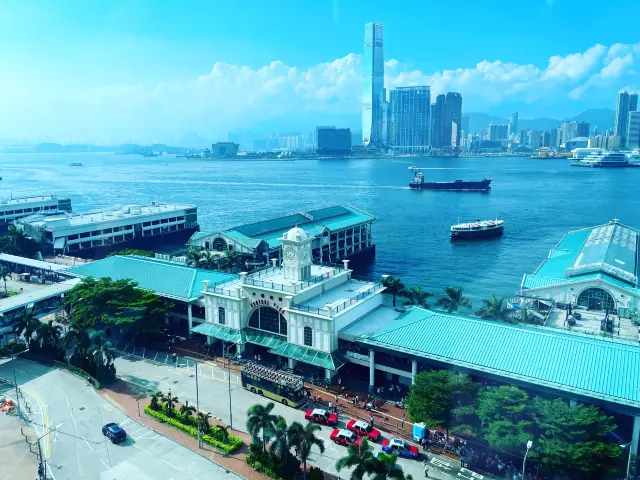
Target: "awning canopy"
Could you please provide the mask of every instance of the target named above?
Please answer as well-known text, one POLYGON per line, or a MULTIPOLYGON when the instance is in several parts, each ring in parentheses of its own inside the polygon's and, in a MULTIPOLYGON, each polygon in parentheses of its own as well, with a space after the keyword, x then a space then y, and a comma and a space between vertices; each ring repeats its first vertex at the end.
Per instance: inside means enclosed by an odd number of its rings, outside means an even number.
POLYGON ((333 370, 337 370, 347 362, 342 356, 336 352, 331 353, 321 352, 311 348, 286 343, 270 350, 269 353, 280 355, 289 358, 316 366, 333 370))
POLYGON ((66 242, 66 237, 59 237, 61 238, 56 238, 54 242, 54 249, 61 250, 59 249, 64 249, 66 242))
POLYGON ((243 332, 220 325, 206 322, 195 326, 191 330, 191 332, 197 333, 209 336, 228 342, 239 344, 245 343, 245 336, 243 332))
POLYGON ((274 334, 251 328, 246 328, 246 334, 245 341, 249 343, 256 344, 264 347, 273 349, 287 343, 286 337, 274 334))

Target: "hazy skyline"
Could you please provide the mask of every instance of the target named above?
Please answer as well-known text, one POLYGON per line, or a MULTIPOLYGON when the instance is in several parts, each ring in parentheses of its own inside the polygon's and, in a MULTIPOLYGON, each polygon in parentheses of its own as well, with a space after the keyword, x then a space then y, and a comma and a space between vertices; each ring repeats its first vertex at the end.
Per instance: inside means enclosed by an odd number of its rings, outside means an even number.
POLYGON ((632 28, 623 28, 619 19, 640 16, 639 4, 620 0, 595 14, 589 2, 533 0, 525 5, 490 5, 467 2, 455 9, 442 5, 405 2, 391 8, 383 2, 317 2, 310 6, 283 0, 274 7, 252 0, 239 5, 221 2, 106 1, 100 4, 64 1, 7 1, 0 8, 0 41, 11 48, 0 49, 0 105, 0 138, 117 143, 133 139, 142 143, 176 141, 189 131, 209 139, 222 139, 235 128, 289 130, 297 124, 302 132, 317 122, 359 128, 361 111, 363 30, 367 21, 382 22, 385 30, 386 87, 431 85, 432 96, 449 91, 461 92, 465 112, 484 112, 505 117, 517 109, 522 117, 569 117, 590 108, 614 108, 619 89, 637 90, 640 48, 632 28))

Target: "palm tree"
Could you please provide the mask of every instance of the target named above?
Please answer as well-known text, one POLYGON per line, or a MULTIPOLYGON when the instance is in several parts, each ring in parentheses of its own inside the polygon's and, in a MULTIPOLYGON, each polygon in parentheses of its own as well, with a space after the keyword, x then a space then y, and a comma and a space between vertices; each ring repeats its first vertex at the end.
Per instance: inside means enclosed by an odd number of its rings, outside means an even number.
POLYGON ((179 411, 182 416, 184 424, 189 424, 191 419, 192 414, 196 411, 195 407, 189 405, 188 401, 184 401, 186 402, 181 406, 179 411))
POLYGON ((266 444, 268 440, 274 432, 276 423, 279 421, 280 417, 271 413, 275 406, 273 402, 269 402, 266 406, 261 404, 255 404, 248 409, 247 414, 247 431, 256 440, 260 438, 260 432, 262 436, 263 451, 266 451, 266 444))
POLYGON ((156 411, 160 410, 160 406, 159 402, 163 395, 162 392, 159 391, 151 395, 150 406, 151 409, 156 411))
POLYGON ((61 346, 62 330, 62 326, 54 323, 54 320, 50 320, 45 323, 40 323, 36 330, 36 337, 40 347, 45 354, 56 356, 56 350, 61 346))
POLYGON ((178 401, 178 398, 176 396, 172 396, 170 389, 168 393, 168 394, 162 396, 162 401, 165 405, 166 409, 166 414, 169 416, 174 416, 175 410, 174 412, 175 405, 178 401))
POLYGON ((373 463, 372 469, 373 469, 371 480, 385 480, 389 479, 396 480, 406 480, 401 466, 397 464, 397 454, 393 453, 390 454, 380 453, 373 463))
POLYGON ((200 268, 211 270, 216 270, 219 266, 219 257, 211 251, 202 251, 196 265, 200 268))
POLYGON ((396 305, 396 298, 404 292, 405 287, 400 279, 389 275, 383 278, 381 283, 386 289, 393 297, 393 307, 397 306, 396 305))
POLYGON ((346 456, 339 459, 336 463, 336 469, 339 473, 344 468, 351 468, 353 469, 350 476, 350 480, 360 480, 370 473, 374 473, 374 469, 376 465, 372 452, 368 447, 368 442, 366 438, 362 438, 361 441, 360 446, 350 445, 348 448, 346 456))
POLYGON ((290 427, 289 430, 290 441, 295 448, 298 456, 303 463, 304 480, 307 480, 307 459, 311 451, 312 446, 317 446, 321 454, 324 453, 325 448, 323 440, 316 436, 316 432, 319 432, 321 429, 320 425, 313 423, 309 421, 304 427, 299 422, 293 422, 290 427))
POLYGON ((459 307, 472 308, 472 302, 470 298, 463 296, 463 291, 461 287, 448 286, 444 288, 445 296, 440 298, 436 302, 436 304, 445 308, 449 313, 458 311, 459 307))
POLYGON ((197 418, 197 422, 198 422, 200 427, 200 431, 204 434, 205 434, 209 433, 211 426, 209 423, 209 419, 213 417, 212 416, 211 414, 207 412, 198 412, 197 418))
POLYGON ((105 341, 102 334, 93 335, 93 345, 89 346, 88 352, 93 360, 97 373, 105 366, 110 364, 115 359, 115 352, 110 341, 105 341))
POLYGON ((222 436, 222 441, 226 443, 228 441, 229 435, 229 428, 231 427, 224 425, 219 425, 218 428, 220 432, 221 438, 222 436))
POLYGON ((497 321, 502 320, 505 310, 504 304, 505 298, 504 296, 499 298, 492 294, 491 298, 483 300, 483 306, 479 312, 481 317, 487 319, 495 320, 497 321))
POLYGON ((406 292, 406 294, 409 299, 408 305, 415 305, 427 309, 429 308, 429 304, 427 300, 430 297, 434 295, 430 292, 425 291, 422 287, 418 286, 419 287, 413 287, 406 292))
POLYGON ((0 277, 4 282, 5 294, 8 294, 7 283, 7 278, 11 278, 9 270, 3 265, 4 266, 0 266, 0 277))
POLYGON ((189 248, 185 254, 186 262, 187 265, 196 266, 199 262, 201 257, 202 251, 202 250, 195 248, 189 248))
POLYGON ((273 439, 270 447, 271 453, 277 457, 282 465, 286 464, 290 454, 292 436, 290 431, 284 418, 280 418, 275 427, 274 432, 273 439))
POLYGON ((234 251, 230 250, 226 250, 224 256, 220 257, 219 262, 219 269, 232 272, 236 269, 243 269, 245 266, 245 262, 243 258, 239 254, 234 251))
POLYGON ((22 311, 21 315, 13 326, 13 333, 17 336, 23 335, 25 339, 28 344, 31 342, 33 334, 37 329, 40 325, 40 323, 35 317, 34 312, 34 308, 29 308, 25 307, 22 311))

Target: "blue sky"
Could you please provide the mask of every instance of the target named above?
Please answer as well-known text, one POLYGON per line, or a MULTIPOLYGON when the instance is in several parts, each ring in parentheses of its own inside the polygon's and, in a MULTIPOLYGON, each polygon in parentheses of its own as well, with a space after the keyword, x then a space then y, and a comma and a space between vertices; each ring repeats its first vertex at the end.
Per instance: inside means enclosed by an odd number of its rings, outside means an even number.
POLYGON ((156 1, 6 0, 0 6, 0 65, 0 99, 9 114, 0 121, 0 137, 107 142, 175 140, 190 130, 213 140, 223 138, 227 132, 241 127, 278 131, 278 127, 308 129, 311 123, 331 121, 357 127, 359 115, 359 81, 364 22, 379 21, 384 24, 388 87, 428 83, 436 94, 450 89, 463 92, 463 110, 505 115, 516 108, 522 117, 567 117, 592 107, 614 107, 618 90, 638 86, 639 40, 632 25, 622 27, 621 20, 640 18, 640 2, 624 0, 608 2, 558 0, 433 2, 316 0, 311 2, 282 0, 266 1, 156 1))

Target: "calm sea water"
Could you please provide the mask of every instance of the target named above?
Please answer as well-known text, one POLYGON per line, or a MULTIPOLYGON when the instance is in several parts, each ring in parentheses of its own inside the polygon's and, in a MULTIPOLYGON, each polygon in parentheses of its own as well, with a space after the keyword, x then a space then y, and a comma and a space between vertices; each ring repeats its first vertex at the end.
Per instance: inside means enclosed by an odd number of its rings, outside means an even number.
POLYGON ((600 170, 570 167, 569 161, 513 158, 459 159, 371 159, 284 161, 215 161, 187 160, 170 157, 150 158, 104 154, 49 155, 41 154, 0 154, 0 198, 53 193, 71 196, 75 211, 135 203, 146 203, 156 199, 167 202, 186 202, 198 204, 201 230, 218 230, 307 209, 349 203, 375 215, 374 238, 377 248, 377 258, 369 273, 373 276, 388 274, 402 277, 406 285, 420 285, 436 293, 449 284, 462 286, 475 302, 491 294, 512 295, 517 291, 524 273, 533 271, 567 230, 604 223, 615 217, 632 226, 640 227, 640 169, 600 170), (479 179, 485 176, 494 179, 491 193, 415 191, 408 189, 410 164, 426 167, 425 176, 433 180, 479 179), (495 218, 505 219, 505 234, 501 239, 453 244, 449 241, 449 226, 460 221, 495 218), (67 166, 71 161, 84 163, 82 168, 67 166))

